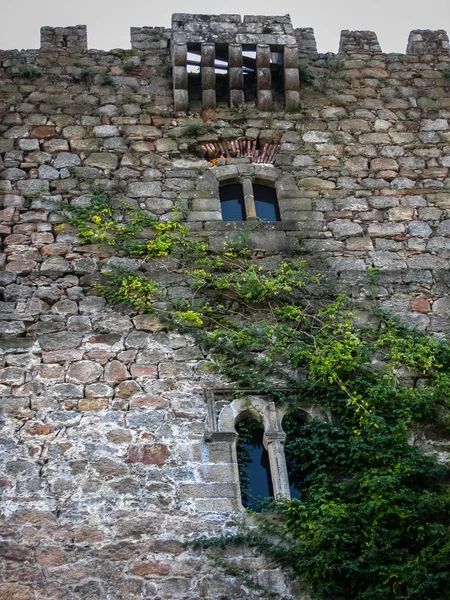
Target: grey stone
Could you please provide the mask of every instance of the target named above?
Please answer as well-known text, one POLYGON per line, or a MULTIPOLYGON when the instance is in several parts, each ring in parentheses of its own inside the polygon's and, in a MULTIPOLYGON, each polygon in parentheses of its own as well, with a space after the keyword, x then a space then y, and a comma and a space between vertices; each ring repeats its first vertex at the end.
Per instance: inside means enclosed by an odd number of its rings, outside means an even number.
POLYGON ((431 238, 426 246, 426 250, 431 252, 435 252, 441 257, 450 258, 450 239, 446 237, 440 237, 436 236, 436 237, 431 238))
POLYGON ((73 166, 77 166, 81 165, 81 159, 77 154, 73 153, 65 152, 61 152, 53 162, 53 166, 58 169, 60 169, 73 166))
POLYGON ((111 125, 100 125, 93 128, 93 132, 96 137, 104 138, 113 137, 119 136, 120 134, 118 127, 111 125))
POLYGON ((139 410, 141 411, 134 412, 127 415, 126 420, 127 425, 130 427, 141 429, 148 431, 156 431, 157 429, 162 423, 164 419, 164 411, 153 410, 149 412, 143 410, 139 410))
POLYGON ((127 194, 129 196, 132 198, 151 197, 156 197, 160 196, 161 192, 161 184, 156 182, 133 182, 128 185, 127 194))
POLYGON ((40 179, 49 180, 55 180, 59 179, 60 175, 59 171, 56 169, 48 165, 41 165, 38 170, 39 177, 40 179))
POLYGON ((57 278, 62 276, 71 270, 71 267, 69 262, 61 256, 51 256, 44 260, 40 268, 40 272, 42 275, 46 275, 53 278, 57 278))
POLYGON ((75 385, 71 383, 56 383, 49 389, 48 393, 51 398, 60 399, 64 399, 68 398, 72 399, 78 399, 83 398, 83 385, 75 385))
POLYGON ((428 119, 424 119, 421 123, 421 131, 444 131, 449 129, 449 125, 447 119, 438 119, 432 120, 428 119))
POLYGON ((13 168, 8 168, 3 170, 1 174, 1 178, 3 179, 7 179, 13 181, 17 181, 21 179, 27 179, 28 175, 27 174, 24 170, 18 168, 12 167, 13 168))
POLYGON ((450 220, 444 220, 439 223, 435 232, 439 235, 441 235, 450 236, 450 220))
POLYGON ((330 141, 331 137, 330 133, 326 132, 318 131, 309 131, 303 134, 303 139, 305 142, 320 143, 326 143, 330 141))
POLYGON ((49 185, 48 181, 35 179, 30 179, 28 180, 22 180, 17 182, 17 186, 19 190, 23 196, 27 196, 43 194, 49 194, 49 185))
POLYGON ((84 299, 79 303, 79 310, 81 314, 92 314, 100 312, 103 312, 106 302, 104 298, 99 296, 91 296, 84 299))
POLYGON ((348 220, 336 220, 328 225, 329 229, 333 232, 333 236, 338 240, 345 239, 352 236, 359 236, 363 234, 363 230, 361 226, 348 220))
POLYGON ((112 153, 106 152, 100 153, 93 153, 86 159, 85 164, 94 167, 101 169, 110 170, 115 169, 118 163, 118 159, 116 155, 112 153))
POLYGON ((408 234, 414 237, 429 238, 433 231, 427 223, 423 221, 415 221, 410 223, 408 227, 408 234))

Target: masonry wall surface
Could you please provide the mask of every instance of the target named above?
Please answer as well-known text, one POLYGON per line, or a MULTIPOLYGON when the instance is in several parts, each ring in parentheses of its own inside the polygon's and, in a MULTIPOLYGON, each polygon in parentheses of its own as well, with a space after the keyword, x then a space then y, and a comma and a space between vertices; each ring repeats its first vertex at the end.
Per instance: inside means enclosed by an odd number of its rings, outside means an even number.
MULTIPOLYGON (((245 175, 276 185, 282 221, 264 224, 251 233, 251 244, 262 262, 284 255, 301 256, 326 273, 331 286, 360 299, 374 294, 383 307, 419 329, 442 337, 449 332, 450 182, 450 57, 445 32, 412 32, 406 55, 383 54, 372 32, 344 32, 338 56, 317 54, 312 29, 295 29, 300 61, 316 74, 313 86, 301 85, 299 111, 286 113, 279 104, 272 113, 261 113, 250 103, 231 110, 224 104, 204 114, 194 102, 187 113, 174 113, 171 73, 170 29, 145 27, 132 29, 132 51, 87 51, 85 28, 43 28, 41 50, 0 51, 0 185, 2 254, 0 258, 0 391, 3 510, 0 576, 0 598, 20 600, 171 598, 266 598, 265 588, 286 597, 297 597, 296 588, 252 552, 230 556, 240 566, 252 568, 260 589, 251 589, 182 543, 198 536, 232 532, 242 511, 229 442, 204 442, 207 413, 204 391, 225 385, 211 374, 207 355, 187 337, 166 331, 157 320, 106 305, 94 288, 102 262, 113 259, 105 249, 82 245, 55 209, 55 202, 88 203, 94 185, 166 219, 177 198, 187 202, 189 226, 218 250, 232 231, 248 225, 222 222, 217 194, 219 182, 245 175), (253 164, 247 156, 212 165, 199 154, 200 144, 241 138, 263 144, 277 141, 282 145, 274 166, 253 164), (215 132, 188 138, 187 125, 212 124, 215 132)), ((154 275, 176 295, 186 294, 184 284, 162 264, 154 275)), ((449 458, 447 440, 414 440, 446 462, 449 458)))

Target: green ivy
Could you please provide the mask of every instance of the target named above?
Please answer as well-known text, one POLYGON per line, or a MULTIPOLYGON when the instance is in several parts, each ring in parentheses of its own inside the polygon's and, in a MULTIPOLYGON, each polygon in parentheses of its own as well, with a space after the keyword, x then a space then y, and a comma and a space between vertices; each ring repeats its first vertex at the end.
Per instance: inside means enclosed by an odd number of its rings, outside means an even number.
POLYGON ((279 402, 288 403, 288 414, 283 423, 287 435, 286 454, 294 483, 301 492, 301 499, 277 503, 279 521, 261 516, 258 530, 239 538, 240 542, 247 540, 297 575, 315 600, 447 600, 450 571, 450 504, 449 469, 411 443, 411 433, 433 427, 443 438, 449 431, 450 344, 402 326, 389 315, 377 314, 377 326, 358 326, 357 313, 368 309, 343 296, 333 297, 323 291, 323 278, 309 271, 302 260, 283 260, 271 269, 252 256, 243 234, 217 255, 209 252, 205 244, 195 241, 179 217, 163 223, 124 203, 114 207, 104 194, 97 192, 88 208, 69 208, 69 220, 85 243, 109 244, 125 256, 140 256, 143 264, 161 256, 176 258, 177 271, 192 287, 183 299, 174 301, 144 272, 108 272, 100 289, 111 302, 125 302, 137 311, 153 313, 181 332, 189 331, 211 355, 215 370, 237 386, 271 394, 279 402), (305 398, 331 416, 329 422, 316 420, 304 423, 298 410, 305 398), (134 236, 143 229, 151 230, 150 240, 142 241, 134 236), (281 386, 297 390, 288 395, 277 391, 281 386))

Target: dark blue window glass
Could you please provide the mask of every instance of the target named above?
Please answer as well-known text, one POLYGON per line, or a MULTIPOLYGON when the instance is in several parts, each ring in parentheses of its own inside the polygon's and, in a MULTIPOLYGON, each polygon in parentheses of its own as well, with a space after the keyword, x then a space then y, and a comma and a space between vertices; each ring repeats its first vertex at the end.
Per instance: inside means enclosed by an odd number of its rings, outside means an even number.
POLYGON ((262 508, 261 503, 266 498, 273 497, 273 490, 268 453, 263 444, 263 439, 264 431, 262 425, 252 418, 246 418, 237 425, 236 429, 238 433, 237 455, 238 461, 241 496, 243 506, 258 512, 262 508))
POLYGON ((263 185, 255 184, 253 186, 256 213, 257 217, 265 221, 280 221, 280 216, 277 199, 276 190, 272 188, 263 185))
POLYGON ((220 198, 222 215, 223 221, 243 221, 246 219, 243 189, 241 184, 233 184, 221 187, 220 188, 220 198))

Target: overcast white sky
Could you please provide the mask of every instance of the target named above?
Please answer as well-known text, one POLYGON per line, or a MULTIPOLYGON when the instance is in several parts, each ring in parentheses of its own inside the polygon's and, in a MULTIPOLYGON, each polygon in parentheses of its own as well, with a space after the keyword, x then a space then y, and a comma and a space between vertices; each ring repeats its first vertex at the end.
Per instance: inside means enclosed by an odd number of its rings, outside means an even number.
POLYGON ((222 3, 202 0, 0 0, 0 48, 39 48, 39 28, 44 25, 59 26, 86 24, 88 28, 88 48, 106 49, 117 48, 129 48, 129 26, 161 26, 170 27, 171 14, 175 12, 259 14, 290 14, 295 27, 314 27, 320 52, 335 52, 338 46, 339 34, 342 29, 369 29, 377 32, 383 52, 404 52, 410 29, 444 29, 450 32, 450 0, 305 0, 227 0, 222 3))

